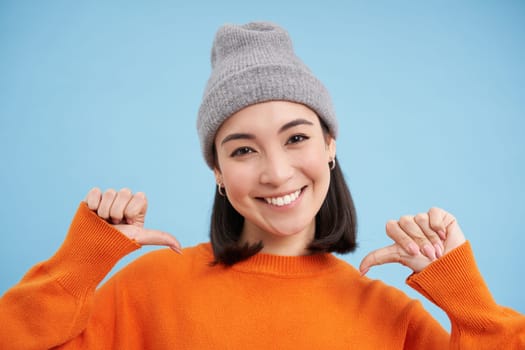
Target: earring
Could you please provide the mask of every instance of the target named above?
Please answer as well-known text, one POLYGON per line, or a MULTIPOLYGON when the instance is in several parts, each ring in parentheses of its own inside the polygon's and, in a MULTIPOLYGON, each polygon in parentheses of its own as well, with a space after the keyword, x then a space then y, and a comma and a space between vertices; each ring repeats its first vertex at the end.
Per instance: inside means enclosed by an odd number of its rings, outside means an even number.
POLYGON ((333 159, 328 163, 330 170, 334 170, 336 166, 336 162, 335 158, 333 159))
POLYGON ((224 197, 225 197, 225 194, 223 190, 224 186, 223 188, 222 185, 223 184, 217 183, 217 190, 220 195, 224 197))

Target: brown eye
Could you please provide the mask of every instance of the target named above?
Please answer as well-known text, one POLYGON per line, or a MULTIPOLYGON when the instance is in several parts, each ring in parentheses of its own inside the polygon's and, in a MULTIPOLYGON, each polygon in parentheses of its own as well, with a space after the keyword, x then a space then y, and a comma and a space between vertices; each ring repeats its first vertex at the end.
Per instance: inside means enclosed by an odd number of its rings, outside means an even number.
POLYGON ((306 140, 309 139, 307 136, 301 134, 297 134, 292 136, 288 139, 287 144, 292 144, 301 142, 306 140))
POLYGON ((230 156, 233 157, 241 156, 247 154, 254 152, 254 150, 249 147, 242 147, 235 149, 231 154, 230 156))

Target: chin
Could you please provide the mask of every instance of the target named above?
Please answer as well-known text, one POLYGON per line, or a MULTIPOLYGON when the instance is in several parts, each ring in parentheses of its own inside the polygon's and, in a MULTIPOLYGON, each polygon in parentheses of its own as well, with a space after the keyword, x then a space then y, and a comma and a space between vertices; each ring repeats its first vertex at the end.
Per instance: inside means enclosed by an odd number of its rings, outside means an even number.
POLYGON ((281 228, 279 229, 274 227, 269 230, 264 230, 262 231, 266 232, 271 235, 281 237, 290 237, 303 234, 304 233, 308 230, 308 226, 300 226, 302 227, 297 227, 281 228))

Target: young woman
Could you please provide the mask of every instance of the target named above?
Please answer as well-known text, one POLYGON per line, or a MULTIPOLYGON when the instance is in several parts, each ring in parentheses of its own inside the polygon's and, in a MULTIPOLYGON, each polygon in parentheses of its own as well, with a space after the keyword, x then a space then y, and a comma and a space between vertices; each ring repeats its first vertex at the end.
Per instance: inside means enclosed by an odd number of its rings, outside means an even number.
POLYGON ((331 254, 349 252, 355 249, 356 221, 351 197, 336 159, 337 122, 327 91, 295 55, 287 31, 271 23, 251 23, 243 26, 225 25, 217 32, 212 53, 212 74, 205 91, 197 125, 205 160, 214 172, 217 186, 210 227, 211 242, 182 250, 176 239, 167 233, 143 227, 148 203, 144 194, 124 189, 119 191, 92 189, 80 206, 63 245, 51 259, 36 266, 0 300, 0 348, 13 349, 175 349, 349 349, 492 349, 500 347, 512 349, 525 348, 525 317, 494 302, 475 265, 471 249, 453 215, 435 207, 426 212, 387 223, 386 231, 395 243, 368 254, 358 270, 331 254), (450 335, 415 301, 395 289, 363 276, 371 266, 391 262, 399 262, 414 270, 407 283, 442 308, 449 316, 453 327, 450 335), (98 284, 121 257, 145 244, 165 245, 171 248, 150 252, 128 265, 97 290, 98 284))

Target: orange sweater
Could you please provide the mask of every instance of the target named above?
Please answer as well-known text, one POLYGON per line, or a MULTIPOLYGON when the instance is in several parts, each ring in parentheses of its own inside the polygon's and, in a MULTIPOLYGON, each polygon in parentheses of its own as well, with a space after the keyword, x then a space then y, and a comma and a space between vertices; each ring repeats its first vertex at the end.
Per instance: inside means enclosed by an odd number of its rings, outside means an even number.
POLYGON ((452 322, 452 335, 448 334, 422 307, 421 303, 408 298, 405 294, 380 282, 363 277, 350 265, 330 254, 296 257, 288 257, 259 254, 230 268, 208 265, 213 258, 210 244, 204 244, 185 249, 182 256, 166 249, 148 253, 120 271, 95 292, 96 287, 118 260, 139 247, 95 215, 85 205, 81 205, 63 245, 51 259, 32 268, 23 279, 0 299, 0 349, 46 349, 61 345, 65 349, 347 349, 468 349, 525 349, 525 318, 516 312, 496 305, 478 272, 468 243, 441 258, 423 271, 408 278, 408 283, 447 312, 452 322))

